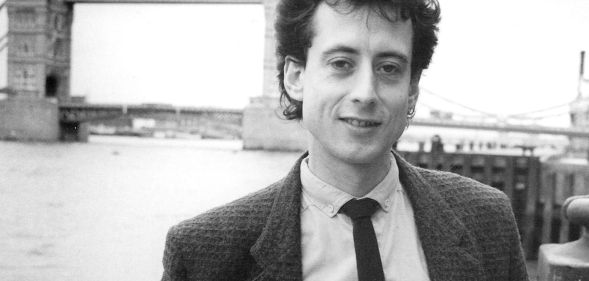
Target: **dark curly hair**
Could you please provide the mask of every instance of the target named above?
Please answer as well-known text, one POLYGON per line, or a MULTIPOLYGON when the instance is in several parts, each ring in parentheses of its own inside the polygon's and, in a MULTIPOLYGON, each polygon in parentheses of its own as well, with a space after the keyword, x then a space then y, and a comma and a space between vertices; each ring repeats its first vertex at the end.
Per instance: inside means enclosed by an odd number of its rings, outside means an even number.
POLYGON ((306 65, 307 52, 311 45, 313 35, 312 20, 318 5, 324 2, 332 7, 344 3, 354 10, 368 5, 385 18, 393 22, 399 18, 392 18, 388 10, 392 8, 397 11, 402 21, 411 19, 413 28, 413 42, 411 72, 411 80, 418 79, 423 69, 427 68, 431 60, 437 41, 438 24, 440 20, 440 8, 437 0, 281 0, 277 7, 277 16, 275 25, 277 44, 276 50, 278 75, 280 95, 280 101, 284 108, 283 113, 284 117, 289 120, 302 118, 302 102, 291 98, 286 91, 284 84, 284 68, 286 56, 290 56, 306 65))

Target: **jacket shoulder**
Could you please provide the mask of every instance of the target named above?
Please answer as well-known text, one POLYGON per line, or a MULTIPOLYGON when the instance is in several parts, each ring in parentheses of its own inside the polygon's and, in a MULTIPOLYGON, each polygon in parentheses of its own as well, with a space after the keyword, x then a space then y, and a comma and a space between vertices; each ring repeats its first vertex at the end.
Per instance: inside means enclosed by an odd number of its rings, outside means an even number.
POLYGON ((511 203, 511 201, 506 194, 497 189, 469 178, 452 173, 420 169, 420 172, 433 189, 434 188, 454 213, 468 229, 471 229, 475 235, 483 240, 488 236, 492 239, 512 239, 514 235, 519 236, 511 203))
POLYGON ((515 219, 510 200, 504 192, 475 180, 452 173, 419 169, 421 174, 438 192, 469 231, 478 246, 483 258, 484 267, 489 276, 493 276, 493 280, 527 280, 526 270, 521 247, 519 231, 515 219))
POLYGON ((420 173, 434 189, 435 188, 449 205, 454 208, 474 209, 493 212, 499 208, 503 211, 511 212, 511 207, 510 200, 505 193, 496 188, 487 185, 470 178, 465 177, 454 173, 417 168, 420 173))
MULTIPOLYGON (((183 221, 173 226, 169 232, 180 240, 190 243, 206 244, 212 238, 218 239, 218 237, 225 237, 225 239, 243 239, 247 237, 251 234, 258 234, 261 230, 271 209, 280 181, 265 188, 223 205, 212 209, 192 218, 183 221), (196 239, 197 237, 199 241, 192 241, 196 239)), ((218 245, 218 241, 213 241, 215 245, 218 245)))
POLYGON ((234 276, 247 273, 255 263, 249 252, 251 247, 258 238, 266 222, 277 193, 282 185, 282 180, 265 188, 226 204, 212 209, 192 218, 183 221, 171 227, 167 235, 164 257, 164 266, 167 259, 173 260, 174 265, 184 270, 184 274, 190 276, 196 280, 215 280, 213 276, 234 276))

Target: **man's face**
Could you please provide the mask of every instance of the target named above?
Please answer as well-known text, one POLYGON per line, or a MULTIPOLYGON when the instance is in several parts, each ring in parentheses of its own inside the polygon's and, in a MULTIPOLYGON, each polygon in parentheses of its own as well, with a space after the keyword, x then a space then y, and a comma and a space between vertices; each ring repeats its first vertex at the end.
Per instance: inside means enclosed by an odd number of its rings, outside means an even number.
POLYGON ((309 149, 312 157, 320 157, 328 161, 337 160, 350 164, 377 164, 388 159, 390 150, 394 142, 399 138, 407 124, 407 111, 410 106, 414 106, 417 96, 411 83, 412 25, 410 20, 391 22, 366 7, 352 11, 346 10, 337 10, 323 3, 317 9, 313 23, 314 36, 308 52, 306 65, 302 66, 296 62, 287 60, 286 79, 293 83, 287 89, 292 97, 303 101, 303 125, 311 133, 312 138, 309 149))

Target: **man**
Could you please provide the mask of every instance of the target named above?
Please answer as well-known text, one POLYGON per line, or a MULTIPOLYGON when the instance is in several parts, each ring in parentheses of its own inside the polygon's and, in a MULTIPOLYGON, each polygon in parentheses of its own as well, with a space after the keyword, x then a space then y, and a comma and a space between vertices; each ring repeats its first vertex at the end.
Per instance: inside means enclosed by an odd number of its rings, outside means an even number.
POLYGON ((401 135, 414 111, 418 95, 418 85, 422 70, 427 68, 435 47, 439 8, 437 2, 422 0, 367 1, 363 0, 281 0, 276 24, 280 88, 286 107, 284 113, 287 118, 300 120, 311 136, 307 154, 303 155, 284 179, 262 190, 178 224, 169 231, 166 244, 163 280, 497 280, 528 280, 518 235, 508 197, 501 192, 477 182, 454 174, 420 169, 412 166, 390 150, 401 135))

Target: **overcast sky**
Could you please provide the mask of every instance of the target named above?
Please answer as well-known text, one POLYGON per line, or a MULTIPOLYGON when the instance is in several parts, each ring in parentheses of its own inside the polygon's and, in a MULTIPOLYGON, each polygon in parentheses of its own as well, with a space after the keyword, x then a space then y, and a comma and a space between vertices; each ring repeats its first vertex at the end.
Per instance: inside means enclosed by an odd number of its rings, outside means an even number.
MULTIPOLYGON (((263 7, 259 5, 215 5, 193 4, 154 5, 140 4, 76 4, 73 37, 72 95, 85 95, 90 102, 138 103, 166 103, 178 105, 242 108, 247 105, 249 98, 262 94, 264 22, 263 7)), ((466 110, 455 102, 480 111, 507 116, 568 103, 577 96, 577 87, 580 51, 589 49, 589 0, 440 0, 442 9, 442 21, 440 25, 439 44, 430 67, 422 79, 419 113, 423 114, 431 108, 451 111, 465 115, 476 115, 476 111, 466 110)), ((557 118, 544 119, 541 124, 567 125, 566 106, 559 109, 540 113, 540 115, 561 115, 557 118)))

